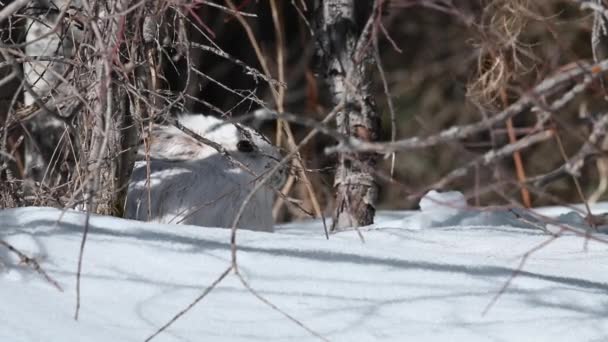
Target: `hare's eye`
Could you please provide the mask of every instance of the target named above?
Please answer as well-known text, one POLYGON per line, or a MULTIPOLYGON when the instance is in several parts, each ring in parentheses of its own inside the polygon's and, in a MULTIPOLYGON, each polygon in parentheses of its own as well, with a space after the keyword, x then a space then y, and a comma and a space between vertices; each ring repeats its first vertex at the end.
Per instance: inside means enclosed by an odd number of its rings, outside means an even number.
POLYGON ((240 140, 239 142, 238 140, 237 147, 238 151, 246 153, 249 153, 254 151, 254 147, 252 143, 250 141, 246 140, 240 140))

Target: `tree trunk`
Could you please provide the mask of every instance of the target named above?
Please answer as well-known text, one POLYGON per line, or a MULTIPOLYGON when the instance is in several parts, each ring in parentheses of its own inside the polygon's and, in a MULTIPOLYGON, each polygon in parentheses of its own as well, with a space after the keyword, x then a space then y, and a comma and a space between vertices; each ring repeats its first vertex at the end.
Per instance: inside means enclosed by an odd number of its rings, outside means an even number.
POLYGON ((90 34, 94 45, 99 53, 90 56, 89 66, 93 73, 95 87, 90 92, 90 106, 94 111, 87 114, 92 125, 88 127, 86 122, 81 122, 81 131, 87 142, 84 149, 87 153, 86 160, 88 179, 86 186, 87 210, 94 213, 121 215, 126 195, 126 189, 135 159, 136 145, 139 139, 140 120, 143 113, 133 111, 142 107, 134 103, 141 101, 136 94, 130 94, 126 83, 136 83, 138 69, 128 70, 127 65, 140 66, 146 61, 146 46, 142 33, 145 17, 143 8, 130 14, 124 12, 135 3, 129 0, 109 0, 104 3, 100 2, 89 5, 85 2, 84 9, 93 17, 97 16, 101 17, 106 16, 113 19, 90 23, 90 34))
MULTIPOLYGON (((377 141, 380 121, 370 89, 370 69, 374 60, 372 52, 371 34, 372 26, 369 17, 372 12, 372 1, 336 0, 325 0, 322 5, 322 21, 317 35, 321 45, 320 52, 325 69, 325 77, 331 90, 334 104, 343 104, 344 109, 339 112, 336 119, 337 129, 340 133, 366 141, 377 141)), ((332 230, 368 225, 373 223, 378 189, 373 173, 377 160, 377 153, 344 153, 339 155, 334 184, 336 195, 336 205, 333 217, 332 230)))
MULTIPOLYGON (((594 63, 598 63, 608 57, 608 19, 604 14, 594 10, 594 18, 591 39, 591 43, 594 63)), ((590 203, 596 203, 608 189, 608 158, 601 154, 596 160, 596 165, 598 172, 599 183, 597 189, 589 196, 588 201, 590 203)), ((606 84, 605 78, 600 78, 601 85, 604 95, 604 99, 606 100, 608 96, 608 84, 606 84)), ((608 150, 608 135, 602 139, 601 148, 602 152, 608 150)), ((601 6, 602 0, 595 0, 596 3, 601 6)))

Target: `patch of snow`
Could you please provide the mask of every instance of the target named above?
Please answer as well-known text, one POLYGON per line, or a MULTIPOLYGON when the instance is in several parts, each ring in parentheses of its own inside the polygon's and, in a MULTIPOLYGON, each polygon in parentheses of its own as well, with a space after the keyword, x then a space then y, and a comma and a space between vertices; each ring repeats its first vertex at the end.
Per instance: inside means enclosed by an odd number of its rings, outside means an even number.
POLYGON ((440 211, 452 213, 461 211, 467 207, 467 202, 465 196, 461 192, 455 191, 439 192, 435 190, 431 190, 420 200, 419 205, 421 212, 431 212, 440 211))
MULTIPOLYGON (((529 229, 539 229, 556 233, 561 232, 564 225, 570 228, 585 230, 591 228, 586 219, 586 207, 582 205, 574 205, 569 208, 563 207, 545 207, 528 210, 519 208, 508 209, 504 208, 480 208, 468 207, 464 195, 458 191, 438 192, 432 189, 420 201, 420 210, 405 215, 401 221, 393 220, 384 223, 391 227, 402 227, 406 229, 420 229, 446 227, 515 227, 529 229)), ((608 212, 608 204, 600 203, 591 207, 591 211, 595 216, 608 212)), ((596 228, 600 231, 604 232, 608 231, 607 219, 606 222, 599 221, 596 228)))
MULTIPOLYGON (((255 290, 282 310, 331 341, 565 341, 602 341, 608 338, 605 299, 608 290, 608 244, 570 234, 562 236, 530 256, 515 279, 486 315, 481 313, 518 267, 524 254, 552 237, 541 230, 512 225, 518 219, 510 211, 486 211, 469 208, 449 209, 424 204, 421 212, 379 212, 374 226, 360 228, 366 243, 361 242, 354 230, 334 234, 326 241, 319 220, 278 226, 275 233, 238 231, 238 260, 242 274, 255 290), (408 218, 423 227, 421 214, 431 222, 419 230, 406 229, 404 221, 408 218), (438 221, 430 214, 445 215, 438 221)), ((74 321, 76 263, 85 217, 83 213, 45 208, 20 208, 0 211, 0 237, 26 253, 36 256, 43 268, 64 287, 62 293, 0 248, 0 341, 21 342, 56 341, 142 341, 189 304, 230 265, 230 230, 181 225, 156 224, 92 215, 88 240, 84 255, 80 321, 74 321)), ((231 274, 195 307, 154 341, 317 341, 315 337, 256 298, 231 274)), ((452 195, 456 203, 463 204, 458 195, 452 195)))
MULTIPOLYGON (((509 226, 530 228, 530 224, 518 219, 519 213, 502 209, 480 209, 468 207, 465 196, 461 192, 455 191, 451 191, 440 193, 435 190, 431 190, 419 201, 420 211, 404 217, 402 222, 402 226, 407 229, 419 229, 443 227, 466 226, 464 227, 477 226, 509 226)), ((527 216, 523 211, 521 216, 527 216)))

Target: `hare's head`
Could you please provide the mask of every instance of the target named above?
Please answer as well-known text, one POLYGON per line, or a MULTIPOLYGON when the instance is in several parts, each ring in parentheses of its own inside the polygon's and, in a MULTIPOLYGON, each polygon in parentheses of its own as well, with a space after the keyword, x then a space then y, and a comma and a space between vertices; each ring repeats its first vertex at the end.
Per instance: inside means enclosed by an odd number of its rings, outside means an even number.
MULTIPOLYGON (((278 148, 271 143, 264 135, 248 126, 236 123, 230 123, 212 116, 196 115, 189 114, 180 116, 178 120, 186 127, 200 135, 221 145, 236 159, 245 165, 258 176, 262 176, 276 166, 281 160, 281 154, 278 148)), ((286 168, 282 167, 273 176, 270 181, 271 186, 277 187, 284 183, 285 180, 286 168)), ((205 147, 197 156, 199 158, 204 158, 217 152, 209 147, 205 147)))

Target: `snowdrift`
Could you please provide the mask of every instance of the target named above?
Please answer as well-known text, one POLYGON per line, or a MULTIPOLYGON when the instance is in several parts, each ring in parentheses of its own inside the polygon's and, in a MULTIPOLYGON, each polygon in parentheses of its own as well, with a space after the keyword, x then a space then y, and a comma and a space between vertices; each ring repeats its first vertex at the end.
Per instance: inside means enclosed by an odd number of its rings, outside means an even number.
MULTIPOLYGON (((365 242, 353 231, 338 233, 326 240, 319 221, 278 226, 275 233, 238 231, 238 259, 242 275, 259 294, 315 332, 332 341, 598 341, 608 340, 608 244, 567 232, 529 256, 520 271, 487 313, 483 312, 520 265, 525 254, 553 237, 528 223, 518 225, 512 213, 489 213, 430 205, 419 212, 380 212, 376 225, 359 229, 365 242)), ((76 268, 85 217, 82 213, 45 208, 25 208, 0 211, 0 238, 36 258, 44 269, 64 288, 61 293, 37 273, 18 263, 17 257, 0 247, 0 342, 73 341, 143 341, 201 294, 230 264, 229 230, 184 226, 152 224, 92 215, 83 264, 80 320, 74 321, 76 268)), ((314 341, 319 339, 256 298, 231 274, 196 306, 153 341, 314 341)), ((554 208, 544 212, 557 217, 563 210, 554 208)))

